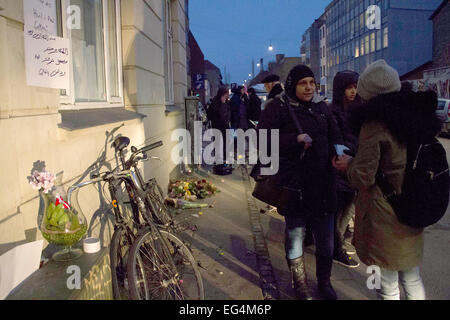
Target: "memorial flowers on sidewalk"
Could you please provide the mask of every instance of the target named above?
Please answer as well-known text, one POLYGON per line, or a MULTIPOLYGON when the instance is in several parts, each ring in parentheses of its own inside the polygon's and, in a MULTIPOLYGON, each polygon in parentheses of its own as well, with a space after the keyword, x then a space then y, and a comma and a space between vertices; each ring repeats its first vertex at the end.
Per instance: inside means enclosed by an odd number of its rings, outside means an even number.
POLYGON ((176 199, 184 199, 190 201, 194 201, 198 199, 205 199, 211 197, 220 192, 214 185, 204 179, 202 180, 174 181, 171 181, 169 185, 169 197, 176 199))
POLYGON ((169 185, 169 190, 168 197, 165 202, 170 206, 177 208, 186 209, 205 208, 209 206, 208 204, 198 203, 193 203, 197 200, 205 199, 211 197, 220 192, 215 186, 206 180, 196 180, 192 179, 187 181, 171 181, 169 185))

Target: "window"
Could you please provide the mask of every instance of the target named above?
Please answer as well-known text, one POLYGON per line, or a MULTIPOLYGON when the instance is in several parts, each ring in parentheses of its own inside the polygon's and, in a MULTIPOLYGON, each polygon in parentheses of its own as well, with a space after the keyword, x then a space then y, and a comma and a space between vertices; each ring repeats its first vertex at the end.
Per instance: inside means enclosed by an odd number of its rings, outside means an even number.
POLYGON ((389 43, 388 38, 388 27, 385 27, 383 30, 383 48, 389 47, 388 46, 389 43))
POLYGON ((369 35, 366 35, 365 38, 365 54, 369 54, 370 50, 369 43, 370 45, 370 42, 369 35))
POLYGON ((360 56, 364 56, 365 52, 364 54, 365 51, 364 50, 364 38, 361 38, 360 41, 360 56))
POLYGON ((120 3, 116 0, 107 1, 95 0, 58 0, 57 5, 60 22, 60 35, 71 40, 72 50, 71 64, 72 68, 71 87, 68 91, 61 90, 62 109, 69 109, 75 105, 90 108, 113 104, 123 106, 123 101, 121 52, 120 25, 120 3), (80 8, 81 24, 80 29, 69 29, 65 22, 66 12, 69 5, 75 5, 80 8))
POLYGON ((375 36, 375 32, 373 32, 372 34, 371 32, 370 39, 370 51, 371 53, 375 51, 376 45, 375 36))
POLYGON ((379 29, 376 33, 376 48, 377 52, 379 50, 381 50, 381 32, 379 29))
POLYGON ((164 0, 164 30, 164 60, 165 82, 165 94, 166 104, 174 104, 174 96, 173 73, 173 53, 172 49, 173 33, 172 25, 171 8, 171 4, 172 0, 164 0))
POLYGON ((362 13, 360 15, 360 29, 363 29, 364 27, 364 19, 365 15, 366 14, 362 13))

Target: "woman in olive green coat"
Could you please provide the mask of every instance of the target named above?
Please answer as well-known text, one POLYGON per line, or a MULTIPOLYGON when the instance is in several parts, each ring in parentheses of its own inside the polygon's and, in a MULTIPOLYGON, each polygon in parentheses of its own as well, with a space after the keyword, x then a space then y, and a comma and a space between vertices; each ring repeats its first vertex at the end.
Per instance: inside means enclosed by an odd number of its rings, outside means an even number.
POLYGON ((389 66, 382 59, 369 66, 361 76, 358 85, 358 94, 365 100, 364 104, 353 113, 350 121, 354 128, 359 130, 359 149, 354 159, 344 155, 333 162, 337 169, 346 172, 350 184, 358 190, 353 243, 361 261, 369 266, 379 266, 381 273, 381 287, 376 290, 380 299, 400 299, 398 283, 399 277, 408 299, 425 299, 425 292, 419 270, 424 247, 423 229, 415 229, 400 223, 391 207, 376 184, 375 177, 379 167, 399 194, 400 193, 407 159, 407 142, 425 136, 435 136, 440 130, 440 124, 434 112, 437 105, 437 96, 433 93, 416 93, 409 91, 400 91, 401 85, 397 72, 389 66))

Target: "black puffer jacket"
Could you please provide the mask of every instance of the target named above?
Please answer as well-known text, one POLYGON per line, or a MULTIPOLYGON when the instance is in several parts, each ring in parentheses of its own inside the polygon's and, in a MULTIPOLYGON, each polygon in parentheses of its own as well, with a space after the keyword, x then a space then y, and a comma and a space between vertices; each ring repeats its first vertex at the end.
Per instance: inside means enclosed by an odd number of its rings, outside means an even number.
POLYGON ((280 168, 275 180, 281 186, 291 188, 301 188, 303 193, 303 200, 301 206, 296 202, 289 203, 286 208, 277 211, 283 215, 294 215, 307 216, 315 214, 334 214, 336 207, 336 186, 335 182, 336 176, 331 164, 333 153, 334 144, 342 144, 342 138, 334 118, 326 103, 301 102, 297 99, 293 99, 283 94, 292 107, 303 131, 313 139, 312 147, 306 150, 304 158, 300 162, 300 157, 304 147, 297 142, 298 130, 287 107, 279 97, 269 100, 261 116, 258 126, 258 130, 269 129, 279 129, 279 145, 280 168))

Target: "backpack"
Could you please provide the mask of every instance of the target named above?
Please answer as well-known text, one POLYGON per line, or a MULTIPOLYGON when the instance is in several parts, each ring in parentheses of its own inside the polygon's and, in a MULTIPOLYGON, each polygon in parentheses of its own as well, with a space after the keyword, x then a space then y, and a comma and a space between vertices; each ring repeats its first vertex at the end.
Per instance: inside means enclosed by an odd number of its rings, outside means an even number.
POLYGON ((400 222, 414 228, 425 228, 439 221, 444 215, 447 209, 449 202, 449 193, 450 183, 449 168, 444 147, 439 142, 435 137, 428 143, 408 145, 408 155, 404 180, 402 184, 402 194, 396 194, 393 186, 389 183, 381 170, 378 171, 376 180, 385 197, 389 202, 393 208, 396 215, 400 222))

